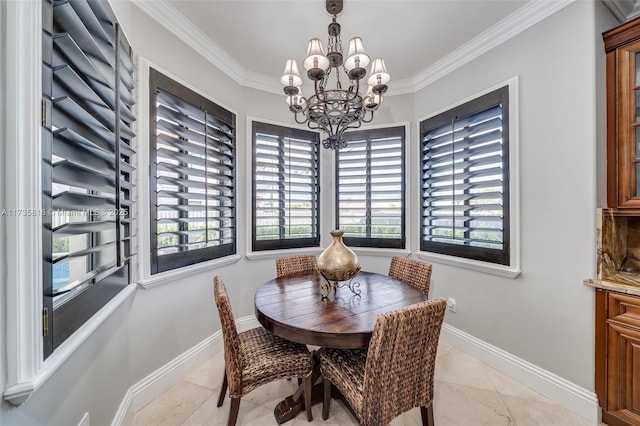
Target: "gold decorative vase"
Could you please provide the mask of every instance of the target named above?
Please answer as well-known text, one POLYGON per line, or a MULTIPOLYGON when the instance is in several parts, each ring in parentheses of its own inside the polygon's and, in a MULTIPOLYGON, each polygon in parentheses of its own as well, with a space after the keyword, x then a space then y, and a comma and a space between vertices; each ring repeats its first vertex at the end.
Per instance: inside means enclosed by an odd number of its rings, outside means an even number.
POLYGON ((333 238, 331 245, 324 250, 317 259, 318 270, 327 280, 335 282, 349 280, 355 276, 360 271, 360 267, 357 255, 343 243, 342 237, 344 232, 340 230, 333 230, 330 233, 333 238))

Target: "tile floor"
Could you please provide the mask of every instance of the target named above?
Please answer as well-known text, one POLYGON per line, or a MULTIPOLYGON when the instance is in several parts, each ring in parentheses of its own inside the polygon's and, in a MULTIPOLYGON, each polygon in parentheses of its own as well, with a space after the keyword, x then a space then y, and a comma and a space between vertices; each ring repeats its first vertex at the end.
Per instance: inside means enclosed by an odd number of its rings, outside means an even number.
MULTIPOLYGON (((514 381, 466 354, 442 343, 438 350, 435 374, 435 391, 434 412, 436 425, 482 426, 516 425, 529 426, 585 426, 594 424, 576 414, 552 402, 521 384, 514 381)), ((135 414, 132 422, 132 426, 226 425, 229 406, 228 394, 222 408, 215 407, 222 379, 224 359, 222 351, 199 368, 190 373, 185 379, 168 390, 135 414)), ((272 413, 275 406, 283 397, 293 393, 297 382, 284 380, 263 386, 246 395, 241 402, 237 425, 277 425, 272 413)), ((358 424, 341 402, 333 400, 328 421, 322 421, 321 404, 313 406, 313 424, 329 426, 358 424)), ((394 419, 391 426, 421 425, 420 411, 416 408, 394 419)), ((309 424, 304 413, 300 413, 294 420, 286 424, 290 426, 301 426, 309 424)))

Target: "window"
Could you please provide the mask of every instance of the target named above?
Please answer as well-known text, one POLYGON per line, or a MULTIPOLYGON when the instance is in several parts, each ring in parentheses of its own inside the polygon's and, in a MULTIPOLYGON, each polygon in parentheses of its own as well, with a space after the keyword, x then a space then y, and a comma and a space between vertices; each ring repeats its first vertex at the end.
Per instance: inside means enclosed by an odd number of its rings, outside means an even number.
POLYGON ((156 71, 150 69, 150 114, 152 118, 150 143, 151 173, 150 185, 151 227, 151 274, 174 269, 236 253, 235 143, 235 115, 209 100, 156 71))
POLYGON ((133 179, 135 170, 132 126, 135 120, 133 112, 134 68, 131 50, 107 2, 79 1, 72 2, 43 2, 43 111, 43 167, 42 171, 43 199, 43 258, 44 357, 48 355, 130 282, 131 259, 134 254, 132 240, 134 229, 133 179))
POLYGON ((336 152, 336 171, 337 227, 344 232, 343 239, 347 245, 356 247, 405 248, 405 193, 404 174, 405 126, 396 127, 347 132, 343 135, 348 143, 347 147, 336 152))
POLYGON ((253 218, 252 222, 253 234, 252 249, 255 251, 319 246, 319 133, 310 131, 290 128, 253 121, 253 218))
POLYGON ((509 192, 509 97, 508 85, 421 122, 420 128, 422 145, 422 227, 421 250, 499 264, 509 265, 510 259, 509 192))

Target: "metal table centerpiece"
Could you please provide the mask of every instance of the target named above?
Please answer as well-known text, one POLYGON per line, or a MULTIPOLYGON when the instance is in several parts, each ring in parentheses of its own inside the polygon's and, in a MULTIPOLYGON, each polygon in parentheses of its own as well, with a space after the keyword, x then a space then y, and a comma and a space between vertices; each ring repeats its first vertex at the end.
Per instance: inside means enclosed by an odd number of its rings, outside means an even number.
POLYGON ((341 230, 334 230, 330 232, 333 239, 331 245, 324 250, 318 258, 317 262, 319 271, 328 283, 321 285, 321 291, 322 299, 326 298, 330 295, 332 288, 337 295, 337 289, 341 287, 348 287, 352 293, 359 296, 361 291, 359 290, 360 283, 352 281, 361 268, 359 264, 357 255, 345 245, 342 239, 344 232, 341 230))

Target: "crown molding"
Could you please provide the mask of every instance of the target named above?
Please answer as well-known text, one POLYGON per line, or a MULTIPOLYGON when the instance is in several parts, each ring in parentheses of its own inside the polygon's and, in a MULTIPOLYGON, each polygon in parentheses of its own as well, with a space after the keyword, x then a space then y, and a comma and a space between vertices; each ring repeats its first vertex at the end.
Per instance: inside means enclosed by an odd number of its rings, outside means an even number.
POLYGON ((532 0, 512 14, 508 16, 426 69, 419 73, 413 78, 414 92, 420 90, 453 71, 543 20, 576 1, 574 0, 548 1, 538 0, 532 0))
POLYGON ((637 8, 636 4, 636 0, 602 0, 603 2, 618 19, 620 22, 624 22, 632 17, 634 12, 637 8))
POLYGON ((279 81, 276 77, 254 72, 249 71, 245 71, 244 77, 241 84, 246 87, 271 93, 284 96, 283 88, 279 81))
POLYGON ((173 6, 165 0, 156 0, 152 1, 144 0, 130 0, 134 5, 188 45, 228 76, 239 84, 244 86, 244 77, 248 72, 237 61, 201 31, 188 19, 173 6))
POLYGON ((409 94, 413 94, 415 91, 415 86, 412 78, 406 78, 408 79, 396 80, 392 80, 388 83, 389 87, 388 92, 384 95, 385 97, 390 96, 409 94))
MULTIPOLYGON (((560 0, 556 1, 532 0, 519 9, 462 46, 411 78, 392 82, 391 90, 386 96, 410 94, 422 89, 453 71, 536 24, 576 1, 577 0, 560 0)), ((239 64, 235 59, 199 30, 182 14, 166 0, 131 0, 133 4, 187 44, 241 86, 276 94, 281 94, 282 90, 275 77, 249 71, 239 64)))

